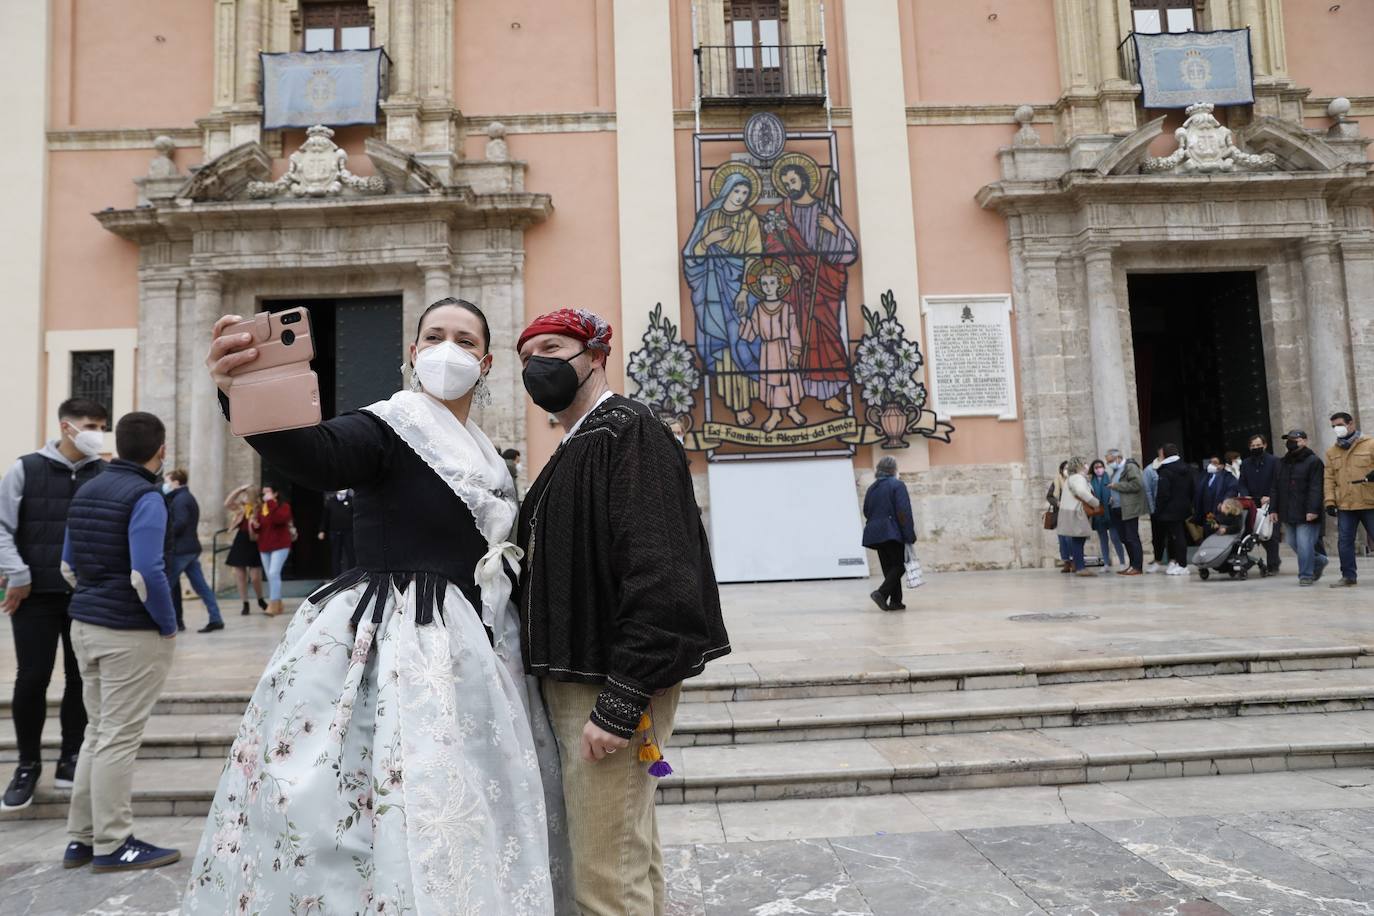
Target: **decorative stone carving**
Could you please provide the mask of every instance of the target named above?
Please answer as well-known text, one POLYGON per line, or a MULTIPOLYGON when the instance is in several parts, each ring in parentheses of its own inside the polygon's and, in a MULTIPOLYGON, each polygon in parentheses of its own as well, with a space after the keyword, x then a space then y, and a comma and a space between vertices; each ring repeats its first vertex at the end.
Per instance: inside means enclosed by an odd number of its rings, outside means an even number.
POLYGON ((486 128, 488 139, 485 150, 485 160, 495 162, 504 162, 509 160, 509 149, 505 139, 506 127, 499 121, 493 121, 486 128))
POLYGON ((1144 172, 1210 173, 1255 169, 1274 168, 1278 162, 1273 154, 1252 155, 1241 150, 1235 145, 1231 130, 1221 125, 1213 115, 1214 105, 1210 103, 1197 103, 1186 108, 1187 119, 1174 135, 1180 147, 1168 157, 1146 159, 1142 167, 1144 172))
POLYGON ((1041 141, 1039 134, 1032 125, 1034 110, 1032 106, 1024 104, 1016 108, 1013 117, 1020 126, 1013 139, 1013 145, 1019 147, 1038 146, 1041 141))
POLYGON ((1344 139, 1359 137, 1359 122, 1347 117, 1352 107, 1349 99, 1344 97, 1336 97, 1328 104, 1327 113, 1333 122, 1327 133, 1328 137, 1336 139, 1344 139))
POLYGON ((394 193, 434 193, 444 190, 445 184, 441 177, 421 163, 411 154, 374 138, 366 138, 364 150, 372 161, 377 173, 385 179, 387 187, 394 193))
POLYGON ((317 125, 307 129, 307 139, 299 150, 291 154, 287 172, 274 182, 254 181, 248 183, 246 193, 249 198, 268 198, 286 194, 298 197, 317 197, 340 196, 346 189, 365 194, 380 194, 386 190, 386 181, 380 174, 364 178, 351 173, 346 165, 347 154, 332 141, 334 131, 322 125, 317 125))
POLYGON ((180 173, 171 157, 175 147, 174 139, 165 135, 161 135, 155 138, 153 146, 157 154, 150 162, 146 177, 153 179, 163 179, 180 177, 180 173))

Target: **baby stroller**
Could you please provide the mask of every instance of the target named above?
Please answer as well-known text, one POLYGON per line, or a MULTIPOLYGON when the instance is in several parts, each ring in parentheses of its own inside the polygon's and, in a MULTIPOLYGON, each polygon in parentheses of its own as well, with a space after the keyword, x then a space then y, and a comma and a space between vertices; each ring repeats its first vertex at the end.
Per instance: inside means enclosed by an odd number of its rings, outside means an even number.
POLYGON ((1234 500, 1242 511, 1236 516, 1221 516, 1218 520, 1218 530, 1206 538, 1195 551, 1192 561, 1202 580, 1208 579, 1212 572, 1225 573, 1232 579, 1247 579, 1250 569, 1257 566, 1263 578, 1270 574, 1266 563, 1251 556, 1251 552, 1259 542, 1256 531, 1261 512, 1250 497, 1239 497, 1234 500))

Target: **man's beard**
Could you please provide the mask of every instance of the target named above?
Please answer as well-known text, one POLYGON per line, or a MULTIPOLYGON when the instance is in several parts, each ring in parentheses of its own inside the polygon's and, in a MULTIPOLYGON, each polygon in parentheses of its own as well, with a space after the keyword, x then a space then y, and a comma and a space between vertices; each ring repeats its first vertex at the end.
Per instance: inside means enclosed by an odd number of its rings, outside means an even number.
POLYGON ((798 201, 807 195, 808 191, 804 188, 797 188, 795 189, 788 189, 786 192, 788 198, 793 201, 798 201))

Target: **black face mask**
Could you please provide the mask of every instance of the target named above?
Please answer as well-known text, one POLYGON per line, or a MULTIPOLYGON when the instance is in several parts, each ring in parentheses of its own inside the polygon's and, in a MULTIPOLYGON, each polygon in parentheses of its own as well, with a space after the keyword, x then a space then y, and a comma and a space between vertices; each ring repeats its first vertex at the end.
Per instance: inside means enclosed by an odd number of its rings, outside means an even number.
POLYGON ((1265 453, 1266 449, 1262 447, 1250 448, 1250 455, 1253 457, 1260 457, 1265 453))
POLYGON ((568 359, 534 356, 530 358, 522 374, 523 383, 535 404, 548 412, 556 414, 568 408, 574 401, 580 389, 592 373, 579 380, 570 362, 589 349, 585 348, 568 359))
POLYGON ((1292 440, 1288 440, 1285 444, 1287 451, 1292 452, 1297 450, 1301 447, 1298 443, 1292 440))

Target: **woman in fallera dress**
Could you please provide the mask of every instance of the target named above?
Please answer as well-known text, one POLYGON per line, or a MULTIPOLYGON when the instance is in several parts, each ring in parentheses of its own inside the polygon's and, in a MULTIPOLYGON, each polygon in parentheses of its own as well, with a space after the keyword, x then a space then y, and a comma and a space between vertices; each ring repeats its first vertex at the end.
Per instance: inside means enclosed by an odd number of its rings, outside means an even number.
MULTIPOLYGON (((317 490, 354 489, 357 566, 303 602, 256 688, 230 753, 193 866, 183 914, 570 914, 558 758, 540 695, 523 676, 517 616, 510 597, 520 553, 508 539, 516 516, 513 485, 503 459, 468 414, 492 361, 488 324, 476 305, 447 298, 425 311, 407 360, 410 383, 392 398, 304 429, 247 437, 248 443, 292 482, 317 490)), ((244 335, 220 336, 233 317, 219 320, 208 362, 222 392, 228 389, 228 372, 255 357, 244 335)))

